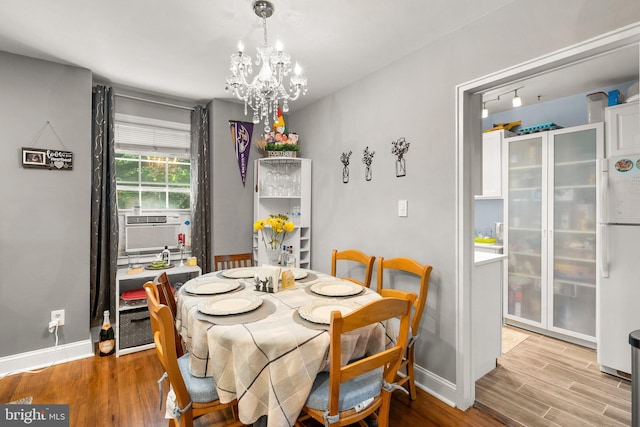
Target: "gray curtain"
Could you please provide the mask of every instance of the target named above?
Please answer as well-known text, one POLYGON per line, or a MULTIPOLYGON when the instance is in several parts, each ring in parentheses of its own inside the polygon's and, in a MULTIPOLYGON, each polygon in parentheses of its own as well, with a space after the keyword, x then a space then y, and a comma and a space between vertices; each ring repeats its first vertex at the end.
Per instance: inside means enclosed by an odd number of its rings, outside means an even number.
POLYGON ((93 89, 92 106, 92 167, 90 269, 90 310, 92 327, 101 324, 104 310, 110 310, 112 318, 116 314, 114 293, 118 251, 118 223, 115 172, 114 129, 114 97, 112 88, 99 85, 93 89))
POLYGON ((191 185, 192 223, 191 227, 192 237, 192 253, 197 259, 203 273, 212 272, 212 258, 211 254, 212 242, 211 228, 210 161, 208 110, 198 105, 191 114, 191 185))

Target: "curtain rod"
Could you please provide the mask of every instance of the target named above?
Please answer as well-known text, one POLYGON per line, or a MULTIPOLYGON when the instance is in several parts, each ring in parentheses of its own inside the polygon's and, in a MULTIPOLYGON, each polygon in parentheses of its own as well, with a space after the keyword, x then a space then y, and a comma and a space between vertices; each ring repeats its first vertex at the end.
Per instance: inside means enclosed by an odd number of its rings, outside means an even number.
POLYGON ((115 93, 114 95, 118 97, 141 101, 156 104, 175 108, 193 111, 196 110, 192 107, 189 107, 173 104, 157 101, 122 94, 115 93))

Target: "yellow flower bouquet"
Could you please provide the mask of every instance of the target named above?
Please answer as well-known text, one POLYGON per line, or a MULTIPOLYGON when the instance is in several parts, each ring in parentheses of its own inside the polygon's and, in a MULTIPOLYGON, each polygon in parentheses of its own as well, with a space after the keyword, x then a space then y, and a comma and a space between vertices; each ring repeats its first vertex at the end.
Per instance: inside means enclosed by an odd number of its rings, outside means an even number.
POLYGON ((288 216, 281 214, 270 214, 268 218, 257 220, 254 224, 254 230, 258 232, 262 231, 262 239, 267 249, 279 249, 282 245, 287 233, 291 233, 295 228, 293 222, 289 221, 288 216))

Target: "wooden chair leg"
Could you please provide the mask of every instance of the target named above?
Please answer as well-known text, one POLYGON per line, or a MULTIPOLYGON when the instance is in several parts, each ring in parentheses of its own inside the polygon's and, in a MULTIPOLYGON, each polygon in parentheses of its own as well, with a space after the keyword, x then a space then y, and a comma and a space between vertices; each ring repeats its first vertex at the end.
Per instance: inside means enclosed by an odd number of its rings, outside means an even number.
POLYGON ((417 394, 415 382, 414 361, 414 357, 413 346, 409 350, 407 369, 407 374, 409 377, 409 382, 408 380, 410 396, 411 400, 416 400, 417 394))

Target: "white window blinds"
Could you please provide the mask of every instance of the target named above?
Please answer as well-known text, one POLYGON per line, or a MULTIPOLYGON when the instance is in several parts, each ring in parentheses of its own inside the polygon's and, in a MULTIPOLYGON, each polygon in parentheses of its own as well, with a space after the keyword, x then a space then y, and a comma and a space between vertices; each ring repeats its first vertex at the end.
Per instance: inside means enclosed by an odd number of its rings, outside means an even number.
POLYGON ((120 152, 154 156, 161 155, 183 157, 188 157, 190 152, 190 125, 121 114, 116 114, 115 121, 115 151, 120 152))

